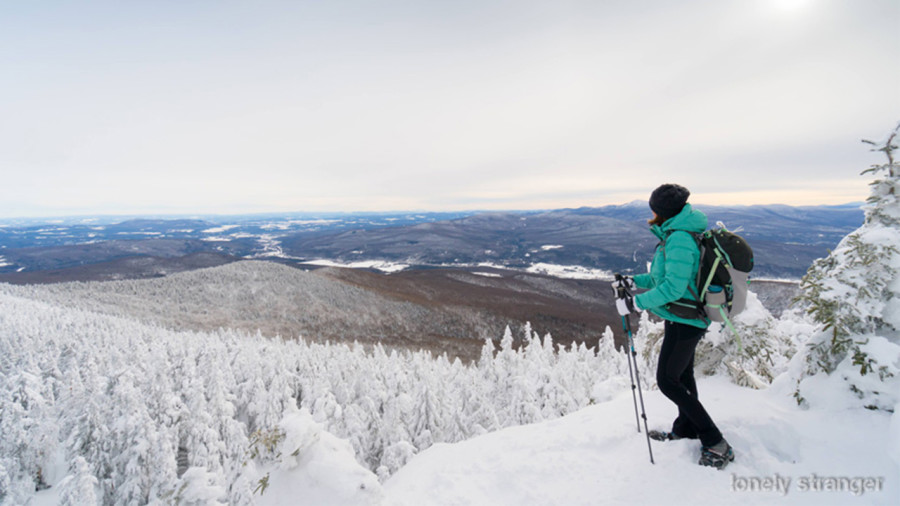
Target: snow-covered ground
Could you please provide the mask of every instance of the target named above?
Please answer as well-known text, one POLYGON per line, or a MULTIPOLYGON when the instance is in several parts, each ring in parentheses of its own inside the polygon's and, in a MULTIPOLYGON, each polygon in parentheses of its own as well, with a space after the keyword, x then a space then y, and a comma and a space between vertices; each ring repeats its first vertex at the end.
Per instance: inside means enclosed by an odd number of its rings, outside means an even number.
MULTIPOLYGON (((85 483, 95 498, 104 494, 91 483, 95 469, 79 474, 73 457, 82 451, 93 467, 99 462, 132 470, 117 454, 137 454, 166 463, 160 470, 138 465, 148 474, 122 483, 155 483, 156 490, 143 495, 182 504, 259 504, 412 505, 675 504, 900 504, 900 422, 897 375, 861 374, 850 356, 830 374, 821 373, 802 379, 795 374, 806 362, 786 359, 793 354, 790 335, 814 332, 813 326, 789 318, 775 321, 752 296, 749 309, 735 319, 746 349, 767 350, 739 363, 760 380, 761 391, 739 386, 724 364, 736 346, 728 333, 711 331, 698 351, 698 369, 715 375, 699 378, 700 397, 737 453, 737 461, 721 472, 698 466, 699 446, 695 441, 652 443, 656 464, 650 465, 645 434, 637 432, 624 355, 613 350, 611 331, 599 350, 554 350, 535 336, 522 350, 512 350, 508 334, 499 354, 470 368, 423 356, 366 355, 364 350, 280 341, 226 331, 213 334, 175 332, 28 298, 26 288, 2 285, 0 295, 0 381, 11 385, 0 392, 0 402, 12 409, 0 437, 0 469, 14 480, 16 458, 34 468, 38 461, 49 489, 37 493, 31 505, 59 504, 74 482, 85 483), (183 442, 190 448, 190 468, 176 478, 172 445, 140 450, 146 442, 195 433, 183 442), (96 445, 80 451, 73 439, 101 429, 126 449, 109 452, 96 445), (865 402, 847 383, 882 394, 865 402), (472 437, 473 427, 494 418, 490 433, 472 437), (273 445, 259 445, 256 430, 262 429, 273 445), (17 442, 28 442, 25 457, 16 457, 17 442), (510 416, 533 424, 510 427, 510 416), (794 395, 800 391, 807 402, 799 406, 794 395), (87 413, 89 405, 96 418, 72 415, 87 413), (449 434, 461 428, 468 438, 449 434), (141 409, 169 405, 164 411, 141 409), (883 409, 865 410, 870 403, 883 409)), ((651 428, 668 429, 676 407, 654 388, 652 366, 640 359, 645 404, 651 428)), ((870 335, 860 349, 896 371, 900 348, 884 338, 870 335)), ((642 319, 636 337, 640 358, 647 349, 651 363, 660 326, 642 319)), ((22 503, 1 497, 7 483, 0 479, 0 505, 22 503)))
MULTIPOLYGON (((509 271, 523 270, 530 273, 553 276, 559 278, 612 280, 614 274, 608 270, 589 268, 576 265, 560 265, 544 263, 535 263, 523 269, 512 268, 501 264, 486 262, 481 262, 476 264, 457 264, 443 265, 443 267, 455 267, 486 268, 509 271)), ((373 269, 388 273, 398 272, 410 268, 412 263, 395 262, 386 260, 369 260, 353 262, 341 262, 325 259, 303 261, 307 264, 329 267, 339 267, 365 269, 373 269)), ((266 256, 281 256, 287 258, 282 254, 266 256)), ((476 274, 482 275, 486 274, 476 272, 476 274)))
MULTIPOLYGON (((645 435, 637 432, 632 396, 624 390, 612 400, 548 422, 506 429, 456 444, 438 444, 419 455, 384 484, 387 505, 536 505, 553 504, 576 505, 615 504, 643 505, 750 504, 900 504, 900 415, 856 409, 800 409, 785 389, 778 386, 762 391, 739 387, 718 376, 699 380, 700 396, 736 452, 736 461, 722 471, 698 466, 699 445, 696 441, 652 442, 655 464, 651 466, 645 435)), ((675 406, 657 390, 643 393, 650 426, 666 429, 676 414, 675 406)))
POLYGON ((613 280, 613 273, 607 270, 590 268, 576 265, 560 265, 544 263, 535 263, 526 269, 527 272, 548 275, 561 278, 578 279, 588 279, 613 280))
POLYGON ((387 273, 398 272, 407 269, 410 265, 403 263, 394 262, 383 260, 369 260, 354 262, 340 262, 324 259, 313 260, 305 261, 306 264, 328 267, 339 267, 363 269, 375 269, 387 273))
MULTIPOLYGON (((590 268, 574 265, 560 265, 544 263, 535 263, 524 269, 525 272, 552 276, 561 278, 576 279, 590 279, 611 280, 614 274, 607 270, 590 268)), ((385 260, 369 260, 353 262, 341 262, 325 259, 303 261, 307 264, 330 267, 338 267, 368 269, 373 269, 388 273, 398 272, 410 268, 411 263, 396 262, 385 260)), ((454 267, 487 268, 510 271, 522 270, 491 262, 481 262, 476 264, 456 264, 444 265, 444 267, 454 267)), ((483 275, 485 273, 475 273, 483 275)))
MULTIPOLYGON (((356 462, 349 444, 322 430, 305 411, 289 413, 281 423, 287 434, 283 449, 302 448, 302 458, 283 452, 278 463, 254 472, 270 474, 267 490, 255 500, 259 505, 372 505, 395 506, 447 505, 592 505, 599 504, 664 505, 729 504, 900 505, 900 415, 856 409, 801 409, 779 385, 763 391, 739 387, 719 376, 699 380, 699 393, 736 452, 736 461, 723 471, 698 466, 699 445, 696 441, 652 442, 655 464, 650 463, 645 435, 637 431, 632 397, 626 389, 610 400, 555 420, 505 429, 455 444, 437 444, 414 458, 382 486, 374 475, 356 462)), ((643 392, 650 427, 665 428, 677 411, 658 391, 643 392)), ((37 495, 34 506, 57 504, 58 492, 52 488, 37 495)), ((204 497, 202 490, 193 498, 204 497)))

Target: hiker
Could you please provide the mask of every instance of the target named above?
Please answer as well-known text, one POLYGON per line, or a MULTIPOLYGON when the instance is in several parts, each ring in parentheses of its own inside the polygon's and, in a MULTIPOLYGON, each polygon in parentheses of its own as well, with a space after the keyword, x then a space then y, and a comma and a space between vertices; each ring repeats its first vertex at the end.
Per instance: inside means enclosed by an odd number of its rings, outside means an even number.
POLYGON ((648 221, 651 230, 660 240, 653 258, 649 273, 626 277, 621 281, 629 288, 640 288, 648 290, 633 297, 628 290, 626 297, 617 299, 617 310, 623 316, 636 312, 647 310, 665 320, 663 342, 659 357, 656 377, 659 390, 678 406, 678 415, 668 432, 654 430, 648 433, 651 438, 661 441, 689 438, 700 440, 702 447, 699 464, 721 469, 735 458, 733 451, 699 400, 693 369, 695 349, 710 323, 708 319, 678 317, 667 309, 666 305, 682 298, 697 299, 690 295, 689 286, 695 282, 699 267, 700 252, 696 241, 690 233, 701 233, 706 229, 708 221, 705 214, 692 208, 687 202, 690 192, 679 184, 664 184, 653 191, 648 201, 654 217, 648 221))

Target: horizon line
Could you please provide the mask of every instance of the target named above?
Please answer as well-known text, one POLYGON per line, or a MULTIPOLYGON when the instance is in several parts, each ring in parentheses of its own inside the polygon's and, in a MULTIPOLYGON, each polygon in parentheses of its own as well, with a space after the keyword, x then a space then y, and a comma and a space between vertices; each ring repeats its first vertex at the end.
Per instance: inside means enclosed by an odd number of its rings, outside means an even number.
MULTIPOLYGON (((42 214, 15 216, 0 216, 0 221, 24 220, 28 221, 47 220, 63 220, 97 218, 151 218, 168 219, 202 217, 225 217, 283 215, 306 215, 311 216, 334 215, 383 215, 406 214, 470 214, 493 213, 529 213, 584 209, 598 209, 608 207, 621 207, 647 203, 643 200, 637 199, 626 202, 613 204, 558 207, 489 209, 479 208, 435 210, 417 209, 405 209, 336 211, 288 210, 255 211, 239 212, 187 212, 181 211, 101 213, 42 214)), ((687 202, 695 207, 722 208, 773 207, 808 208, 828 208, 857 206, 861 207, 865 205, 866 201, 851 201, 835 204, 805 204, 801 205, 778 203, 756 204, 712 204, 687 202)))

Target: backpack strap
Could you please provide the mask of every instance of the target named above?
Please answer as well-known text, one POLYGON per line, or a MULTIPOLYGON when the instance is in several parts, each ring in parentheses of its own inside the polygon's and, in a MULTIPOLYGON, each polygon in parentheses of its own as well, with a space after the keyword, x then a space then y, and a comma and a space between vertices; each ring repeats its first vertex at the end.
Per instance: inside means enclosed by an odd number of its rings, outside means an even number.
MULTIPOLYGON (((716 257, 711 267, 708 275, 701 288, 701 294, 705 294, 711 284, 720 264, 725 261, 728 266, 728 260, 723 258, 720 248, 711 248, 716 257)), ((709 248, 703 248, 701 256, 701 266, 703 260, 702 256, 708 253, 709 248)), ((698 268, 698 278, 700 273, 698 268)), ((697 286, 701 286, 699 282, 697 286)))
POLYGON ((672 233, 679 231, 689 234, 694 240, 697 245, 699 253, 697 272, 693 284, 688 283, 688 291, 693 296, 694 300, 685 297, 666 305, 667 309, 677 316, 700 319, 707 323, 711 323, 706 313, 704 301, 700 294, 704 294, 712 278, 710 276, 705 285, 698 295, 696 288, 701 284, 701 269, 706 252, 702 245, 702 238, 704 233, 700 233, 683 230, 675 230, 669 232, 660 242, 659 246, 665 248, 665 242, 672 233), (682 312, 690 308, 690 312, 696 312, 690 315, 682 312))

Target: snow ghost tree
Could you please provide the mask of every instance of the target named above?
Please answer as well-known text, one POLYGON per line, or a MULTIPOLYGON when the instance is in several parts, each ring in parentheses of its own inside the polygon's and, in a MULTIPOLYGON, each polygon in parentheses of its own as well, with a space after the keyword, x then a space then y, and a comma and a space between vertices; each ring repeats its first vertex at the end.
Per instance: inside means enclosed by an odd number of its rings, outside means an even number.
MULTIPOLYGON (((862 173, 876 175, 865 211, 865 221, 861 227, 844 238, 829 256, 815 261, 802 280, 798 300, 823 330, 810 338, 800 379, 822 373, 839 375, 867 408, 891 410, 898 400, 895 386, 888 385, 898 374, 898 351, 900 347, 900 232, 900 166, 895 162, 900 130, 899 126, 881 143, 863 141, 873 145, 872 151, 884 152, 888 163, 873 166, 862 173)), ((801 386, 796 393, 799 402, 804 399, 801 386)))

